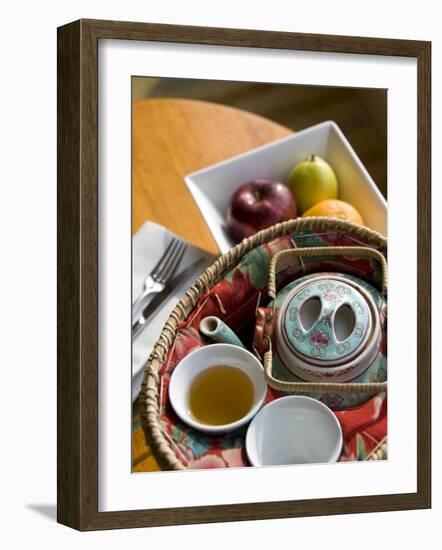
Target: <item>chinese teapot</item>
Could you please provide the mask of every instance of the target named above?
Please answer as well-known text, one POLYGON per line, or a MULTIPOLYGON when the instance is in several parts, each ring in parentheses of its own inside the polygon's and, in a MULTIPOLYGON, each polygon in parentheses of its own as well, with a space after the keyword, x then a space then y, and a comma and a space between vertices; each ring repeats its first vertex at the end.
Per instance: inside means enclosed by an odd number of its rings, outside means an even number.
POLYGON ((256 351, 263 359, 267 382, 274 389, 318 398, 334 409, 342 409, 362 403, 377 393, 386 390, 387 368, 386 350, 387 288, 387 264, 383 255, 371 247, 316 247, 285 250, 278 253, 272 258, 269 270, 268 294, 272 301, 266 308, 258 308, 254 342, 256 351), (382 274, 382 290, 377 289, 361 278, 342 272, 323 272, 310 274, 297 279, 286 285, 280 292, 276 292, 277 266, 293 257, 326 255, 369 256, 380 263, 382 274))

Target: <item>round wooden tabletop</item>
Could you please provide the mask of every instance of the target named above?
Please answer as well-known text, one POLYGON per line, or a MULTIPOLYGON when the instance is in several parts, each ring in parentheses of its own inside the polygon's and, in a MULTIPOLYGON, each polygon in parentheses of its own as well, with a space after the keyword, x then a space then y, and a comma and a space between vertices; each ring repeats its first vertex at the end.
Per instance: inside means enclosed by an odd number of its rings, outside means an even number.
MULTIPOLYGON (((134 234, 146 220, 161 224, 190 242, 215 254, 219 251, 197 207, 184 182, 184 176, 190 173, 286 136, 293 132, 289 129, 256 115, 223 105, 192 100, 172 99, 148 99, 134 102, 132 113, 132 230, 134 234)), ((138 472, 160 470, 147 445, 139 421, 139 413, 135 403, 133 422, 132 443, 132 470, 138 472)))
POLYGON ((292 130, 254 114, 218 104, 199 101, 178 99, 147 99, 134 102, 132 113, 132 182, 133 187, 132 202, 132 230, 134 234, 146 220, 161 224, 188 241, 213 253, 219 252, 215 243, 197 207, 184 182, 184 176, 195 171, 291 134, 292 130))

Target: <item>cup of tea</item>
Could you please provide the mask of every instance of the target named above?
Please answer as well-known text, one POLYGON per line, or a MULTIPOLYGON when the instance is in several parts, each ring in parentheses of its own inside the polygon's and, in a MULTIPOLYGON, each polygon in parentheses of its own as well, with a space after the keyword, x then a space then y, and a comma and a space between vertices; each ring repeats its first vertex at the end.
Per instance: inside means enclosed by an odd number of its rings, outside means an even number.
POLYGON ((286 396, 275 400, 263 407, 254 418, 248 429, 246 437, 246 452, 252 466, 262 466, 336 462, 339 458, 342 450, 343 440, 341 425, 332 411, 322 402, 307 396, 286 396))
POLYGON ((248 423, 258 412, 265 400, 267 386, 262 365, 254 355, 245 349, 231 344, 211 344, 197 349, 186 356, 176 367, 172 374, 169 385, 169 399, 174 410, 180 419, 192 428, 207 433, 215 434, 233 431, 248 423))

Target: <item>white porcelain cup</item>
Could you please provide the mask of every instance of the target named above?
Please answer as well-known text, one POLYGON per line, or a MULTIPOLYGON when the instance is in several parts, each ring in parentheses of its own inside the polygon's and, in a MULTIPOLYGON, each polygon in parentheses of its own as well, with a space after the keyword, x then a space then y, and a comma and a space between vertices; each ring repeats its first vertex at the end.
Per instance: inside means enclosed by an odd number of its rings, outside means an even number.
POLYGON ((337 462, 343 445, 342 430, 338 420, 331 410, 321 402, 313 398, 301 396, 286 396, 273 401, 261 409, 249 426, 246 437, 246 450, 250 463, 254 466, 287 465, 292 464, 337 462))
POLYGON ((213 344, 196 349, 188 355, 177 365, 172 374, 169 386, 169 398, 172 406, 179 418, 189 426, 203 432, 216 434, 235 430, 249 422, 256 414, 264 402, 267 387, 262 366, 258 359, 251 353, 245 349, 231 344, 213 344), (189 391, 194 378, 203 371, 217 365, 226 365, 238 368, 244 372, 252 381, 254 389, 254 399, 251 407, 246 415, 234 422, 222 425, 212 425, 199 422, 191 413, 189 405, 189 391))

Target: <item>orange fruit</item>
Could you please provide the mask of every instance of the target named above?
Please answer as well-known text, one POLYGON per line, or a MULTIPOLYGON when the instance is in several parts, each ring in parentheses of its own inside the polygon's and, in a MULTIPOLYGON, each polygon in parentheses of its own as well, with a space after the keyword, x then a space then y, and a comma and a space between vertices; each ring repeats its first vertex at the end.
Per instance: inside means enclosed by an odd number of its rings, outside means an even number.
POLYGON ((312 216, 316 217, 321 216, 338 218, 343 219, 362 225, 364 223, 362 218, 358 211, 350 204, 344 201, 333 199, 329 199, 318 202, 305 212, 303 213, 302 217, 307 217, 312 216))

